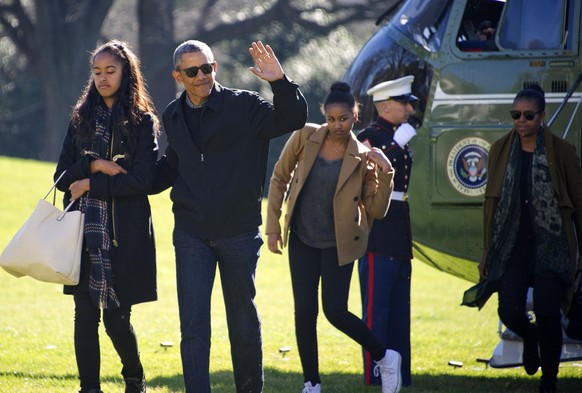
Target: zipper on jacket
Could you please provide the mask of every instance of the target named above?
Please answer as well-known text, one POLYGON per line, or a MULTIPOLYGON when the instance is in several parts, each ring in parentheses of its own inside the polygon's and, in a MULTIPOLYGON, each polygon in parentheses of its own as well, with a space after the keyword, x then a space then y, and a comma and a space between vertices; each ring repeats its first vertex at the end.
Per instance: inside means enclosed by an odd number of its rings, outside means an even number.
MULTIPOLYGON (((115 198, 111 196, 111 211, 112 229, 112 233, 113 237, 112 242, 114 247, 118 247, 118 244, 116 234, 115 212, 115 198)), ((112 126, 111 132, 110 153, 110 157, 113 157, 114 135, 114 130, 112 126)))

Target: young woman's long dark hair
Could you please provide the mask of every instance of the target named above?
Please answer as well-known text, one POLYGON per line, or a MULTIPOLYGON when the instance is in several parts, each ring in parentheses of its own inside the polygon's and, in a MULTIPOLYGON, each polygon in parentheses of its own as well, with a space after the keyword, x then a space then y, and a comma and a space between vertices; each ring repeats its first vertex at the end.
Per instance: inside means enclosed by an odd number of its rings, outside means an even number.
MULTIPOLYGON (((113 129, 121 131, 123 136, 131 143, 132 139, 132 131, 147 113, 153 118, 156 137, 159 130, 159 122, 157 118, 152 100, 146 88, 143 76, 140 69, 140 62, 138 58, 124 42, 113 40, 100 46, 93 51, 90 60, 90 66, 93 67, 95 59, 101 53, 109 53, 122 64, 122 80, 119 88, 115 94, 116 98, 112 107, 111 122, 113 129)), ((76 131, 74 135, 74 140, 77 145, 83 145, 91 140, 95 127, 95 109, 97 105, 104 105, 102 98, 96 88, 91 70, 89 78, 83 92, 72 111, 71 120, 72 125, 76 131)))

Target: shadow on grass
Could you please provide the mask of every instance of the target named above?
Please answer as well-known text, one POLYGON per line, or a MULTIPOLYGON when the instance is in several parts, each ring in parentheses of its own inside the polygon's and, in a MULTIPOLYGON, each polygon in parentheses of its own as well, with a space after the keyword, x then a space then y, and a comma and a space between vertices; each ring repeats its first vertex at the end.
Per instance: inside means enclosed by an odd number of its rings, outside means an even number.
MULTIPOLYGON (((420 374, 416 373, 413 377, 413 385, 402 389, 401 393, 499 393, 503 392, 520 393, 531 393, 538 392, 539 374, 534 377, 497 377, 493 376, 439 375, 420 374)), ((363 384, 363 378, 361 374, 338 373, 325 373, 321 375, 323 392, 328 393, 381 393, 381 386, 367 386, 363 384)), ((303 387, 303 378, 300 373, 292 372, 285 372, 272 368, 266 368, 264 393, 300 393, 303 387)), ((211 372, 212 393, 231 393, 235 391, 232 370, 211 372)), ((182 374, 168 376, 157 376, 148 380, 148 386, 168 389, 174 392, 184 392, 182 374)), ((558 388, 560 393, 582 393, 582 378, 564 377, 559 380, 558 388)))
POLYGON ((13 378, 34 380, 35 379, 44 379, 67 380, 77 380, 78 376, 75 374, 66 373, 68 374, 59 374, 46 372, 42 373, 37 373, 14 371, 0 371, 0 381, 5 378, 13 378))
MULTIPOLYGON (((541 372, 530 378, 522 377, 508 377, 504 376, 500 377, 471 376, 439 375, 413 374, 413 386, 402 390, 403 393, 427 393, 431 392, 480 393, 499 393, 503 392, 520 393, 533 393, 538 391, 541 372)), ((558 393, 573 393, 582 392, 582 379, 570 377, 559 378, 558 387, 558 393)))
MULTIPOLYGON (((520 393, 530 393, 537 392, 539 380, 539 376, 530 377, 482 376, 452 375, 440 375, 413 373, 413 385, 402 389, 402 393, 499 393, 503 392, 520 393)), ((364 386, 361 374, 338 373, 326 373, 321 375, 323 392, 328 393, 377 393, 382 392, 380 386, 364 386)), ((265 372, 265 382, 264 393, 299 393, 303 386, 303 379, 301 373, 291 372, 283 372, 277 369, 267 368, 265 372)), ((148 388, 174 392, 184 392, 183 378, 181 373, 170 375, 159 375, 148 378, 148 388)), ((66 380, 68 385, 79 378, 76 374, 38 373, 16 372, 0 372, 0 379, 11 378, 33 380, 66 380)), ((232 370, 211 372, 212 393, 231 393, 235 391, 232 370)), ((558 393, 577 393, 582 392, 582 375, 581 378, 565 377, 559 379, 558 393)), ((104 376, 101 382, 117 384, 121 387, 123 383, 121 376, 104 376)))

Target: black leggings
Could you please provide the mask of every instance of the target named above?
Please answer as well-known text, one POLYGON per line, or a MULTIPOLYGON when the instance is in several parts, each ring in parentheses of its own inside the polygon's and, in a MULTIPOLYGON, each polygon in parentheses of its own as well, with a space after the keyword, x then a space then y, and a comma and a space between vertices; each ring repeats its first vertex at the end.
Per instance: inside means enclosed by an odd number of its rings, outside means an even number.
POLYGON ((514 259, 510 261, 499 283, 498 290, 498 296, 499 300, 498 311, 501 321, 511 330, 523 338, 537 339, 539 345, 541 366, 544 377, 551 379, 557 377, 562 345, 562 334, 560 306, 564 291, 563 281, 557 276, 540 276, 529 273, 526 265, 514 259), (533 289, 533 309, 536 319, 536 325, 530 323, 526 313, 526 305, 527 291, 531 285, 533 289))
POLYGON ((374 360, 379 360, 384 357, 386 349, 361 319, 348 311, 348 296, 353 267, 353 263, 338 267, 337 248, 320 249, 309 247, 304 243, 291 231, 289 243, 289 256, 295 312, 295 331, 305 382, 310 381, 314 384, 320 382, 318 363, 318 349, 316 328, 318 312, 318 289, 320 277, 322 284, 322 305, 325 316, 332 325, 354 340, 371 353, 374 360))
MULTIPOLYGON (((90 298, 88 293, 74 293, 75 311, 74 338, 76 357, 82 391, 87 391, 94 388, 100 389, 100 351, 98 329, 100 322, 101 310, 94 305, 90 298)), ((110 338, 123 364, 122 374, 125 378, 138 376, 142 372, 136 336, 130 321, 131 306, 103 311, 103 320, 106 332, 110 338)))

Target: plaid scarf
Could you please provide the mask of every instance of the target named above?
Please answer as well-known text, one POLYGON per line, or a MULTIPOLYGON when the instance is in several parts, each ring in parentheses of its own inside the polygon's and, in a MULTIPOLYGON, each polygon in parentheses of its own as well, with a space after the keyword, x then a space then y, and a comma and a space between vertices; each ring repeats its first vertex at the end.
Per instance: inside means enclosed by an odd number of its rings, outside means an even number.
MULTIPOLYGON (((113 288, 112 269, 112 262, 110 252, 112 242, 109 231, 110 225, 109 206, 106 198, 96 197, 89 192, 81 197, 79 206, 81 211, 85 214, 84 235, 91 265, 89 277, 89 295, 96 306, 105 309, 119 307, 119 301, 113 288)), ((110 111, 98 105, 96 109, 95 122, 95 133, 92 140, 91 151, 87 153, 95 158, 108 160, 110 156, 111 133, 110 124, 110 111)))

